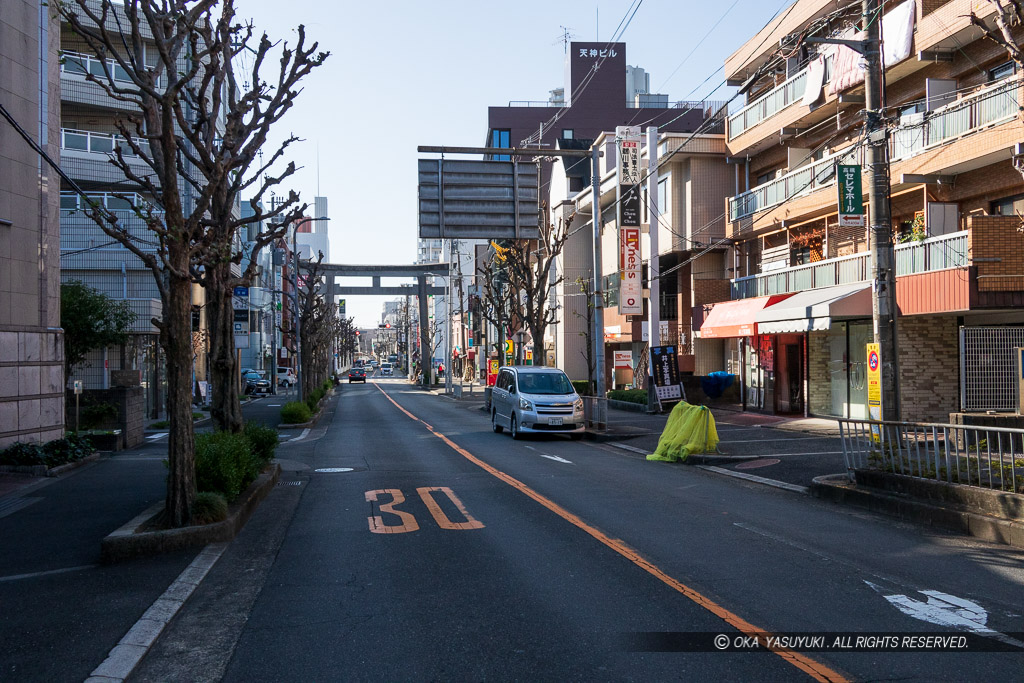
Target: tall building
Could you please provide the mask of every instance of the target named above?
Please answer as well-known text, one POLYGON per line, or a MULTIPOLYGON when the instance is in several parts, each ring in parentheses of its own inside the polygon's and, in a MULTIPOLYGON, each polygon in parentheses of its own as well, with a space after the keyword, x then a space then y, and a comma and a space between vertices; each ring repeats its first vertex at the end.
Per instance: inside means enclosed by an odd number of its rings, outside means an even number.
MULTIPOLYGON (((56 173, 6 121, 0 123, 0 248, 0 449, 18 441, 35 442, 63 437, 64 404, 63 334, 60 327, 59 224, 59 181, 56 173)), ((25 132, 55 161, 58 156, 60 130, 58 102, 59 36, 58 25, 47 5, 31 0, 9 0, 0 14, 0 64, 4 65, 4 76, 0 81, 0 102, 25 132)))
MULTIPOLYGON (((861 418, 867 416, 866 346, 873 339, 871 265, 868 222, 838 215, 837 166, 864 166, 867 141, 863 135, 864 75, 859 56, 848 48, 808 43, 805 37, 851 37, 861 14, 858 2, 839 9, 832 0, 799 0, 794 8, 750 38, 725 63, 729 82, 749 84, 745 104, 729 114, 726 143, 729 155, 742 163, 735 168, 737 189, 726 203, 726 235, 734 246, 720 273, 730 278, 729 299, 713 307, 700 330, 701 337, 723 340, 726 355, 740 359, 746 408, 766 412, 861 418), (786 40, 786 60, 776 53, 781 40, 786 40)), ((881 24, 884 47, 885 112, 888 116, 892 231, 895 247, 898 360, 902 419, 947 423, 955 412, 1014 410, 1016 393, 1012 348, 1024 345, 1024 243, 1021 238, 1024 185, 1020 171, 1024 125, 1020 120, 1021 77, 1006 52, 971 23, 969 13, 990 21, 994 5, 957 0, 885 3, 881 24)), ((869 172, 865 167, 861 189, 864 203, 853 207, 867 212, 869 172)), ((1013 37, 1021 45, 1024 27, 1014 26, 1013 37)))
POLYGON ((317 260, 319 252, 323 254, 324 262, 327 263, 331 261, 330 250, 328 204, 327 197, 317 196, 314 200, 314 219, 300 220, 297 225, 297 242, 301 259, 317 260))

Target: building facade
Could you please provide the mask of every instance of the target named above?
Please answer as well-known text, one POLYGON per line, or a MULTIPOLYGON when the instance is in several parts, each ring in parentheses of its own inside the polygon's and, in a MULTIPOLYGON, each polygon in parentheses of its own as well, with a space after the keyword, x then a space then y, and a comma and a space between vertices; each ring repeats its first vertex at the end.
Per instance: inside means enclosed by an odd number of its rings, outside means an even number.
MULTIPOLYGON (((0 449, 16 442, 43 442, 64 436, 64 400, 63 335, 60 325, 60 270, 59 179, 56 173, 7 121, 0 124, 0 242, 0 449)), ((11 0, 0 15, 0 64, 5 65, 4 78, 0 80, 0 102, 27 135, 55 161, 58 157, 60 133, 58 76, 59 72, 59 27, 46 5, 28 0, 11 0)))
MULTIPOLYGON (((764 412, 846 417, 866 417, 866 345, 873 337, 869 231, 866 225, 847 225, 838 217, 837 165, 863 166, 867 141, 863 136, 864 81, 859 56, 844 46, 809 44, 804 37, 852 37, 860 16, 859 2, 840 9, 827 0, 799 0, 794 9, 745 42, 725 63, 730 83, 750 82, 745 105, 729 113, 726 144, 742 188, 726 201, 726 236, 731 240, 729 296, 712 308, 700 337, 718 339, 741 363, 746 407, 764 412), (785 56, 776 52, 781 39, 786 46, 785 56)), ((964 0, 907 0, 887 5, 880 19, 884 44, 885 96, 895 262, 900 399, 902 419, 947 422, 951 413, 981 410, 1010 411, 1015 405, 1011 349, 1024 344, 1024 240, 1021 233, 1024 181, 1019 170, 1024 132, 1020 117, 1021 79, 1007 53, 968 20, 971 12, 990 20, 994 7, 964 0)), ((865 168, 862 186, 866 215, 869 177, 865 168)), ((1024 30, 1013 28, 1019 45, 1024 30)))

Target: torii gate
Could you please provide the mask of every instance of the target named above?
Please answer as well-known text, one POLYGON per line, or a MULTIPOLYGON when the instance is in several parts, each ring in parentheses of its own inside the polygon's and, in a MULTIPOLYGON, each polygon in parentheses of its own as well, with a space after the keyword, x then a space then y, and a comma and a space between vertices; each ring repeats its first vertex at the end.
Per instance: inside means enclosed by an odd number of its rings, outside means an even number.
POLYGON ((409 295, 407 288, 399 286, 381 286, 381 277, 406 278, 416 278, 419 303, 421 367, 428 366, 422 373, 422 383, 426 388, 430 382, 429 361, 425 357, 430 348, 427 301, 428 295, 442 295, 446 293, 445 288, 427 285, 427 277, 450 275, 450 263, 437 263, 405 265, 348 265, 321 263, 318 268, 327 276, 327 299, 333 304, 337 296, 364 295, 402 296, 409 295), (372 277, 372 286, 339 286, 336 282, 336 277, 372 277))

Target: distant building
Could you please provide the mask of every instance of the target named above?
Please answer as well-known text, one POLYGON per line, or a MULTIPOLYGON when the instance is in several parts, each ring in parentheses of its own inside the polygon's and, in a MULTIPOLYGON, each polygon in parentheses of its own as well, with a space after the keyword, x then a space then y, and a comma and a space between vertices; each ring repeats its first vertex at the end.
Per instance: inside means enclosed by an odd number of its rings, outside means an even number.
MULTIPOLYGON (((64 401, 63 334, 60 327, 59 222, 59 182, 56 172, 5 122, 0 122, 0 249, 0 449, 16 442, 41 442, 63 437, 64 401)), ((5 68, 0 83, 0 102, 52 159, 58 159, 60 134, 59 108, 52 105, 59 100, 59 26, 50 7, 35 0, 5 0, 0 20, 0 62, 5 68)))

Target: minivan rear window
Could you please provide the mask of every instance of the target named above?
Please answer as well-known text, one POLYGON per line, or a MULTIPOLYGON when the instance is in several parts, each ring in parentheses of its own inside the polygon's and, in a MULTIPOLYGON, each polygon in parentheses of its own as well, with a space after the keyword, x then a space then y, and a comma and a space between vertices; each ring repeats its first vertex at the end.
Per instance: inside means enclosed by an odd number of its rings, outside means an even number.
POLYGON ((531 394, 542 394, 561 395, 574 393, 574 389, 564 373, 538 372, 520 372, 518 378, 519 388, 522 393, 531 394))

